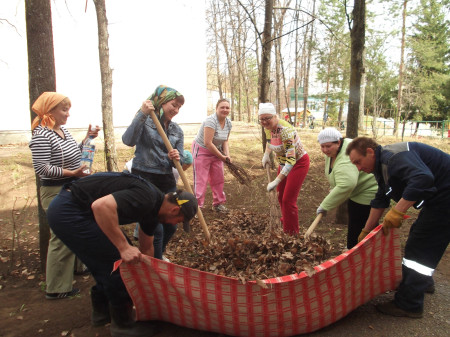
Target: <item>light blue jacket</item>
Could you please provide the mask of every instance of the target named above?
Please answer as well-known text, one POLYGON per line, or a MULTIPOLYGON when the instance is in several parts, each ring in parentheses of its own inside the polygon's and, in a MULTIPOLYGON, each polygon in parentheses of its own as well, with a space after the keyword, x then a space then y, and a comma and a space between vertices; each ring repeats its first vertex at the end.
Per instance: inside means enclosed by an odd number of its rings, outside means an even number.
MULTIPOLYGON (((136 146, 135 155, 132 168, 145 172, 157 174, 172 174, 173 163, 168 157, 168 152, 162 138, 161 138, 152 119, 139 110, 132 122, 123 135, 122 138, 123 143, 129 146, 136 146)), ((166 134, 173 148, 178 150, 180 154, 180 164, 183 165, 184 137, 184 133, 177 123, 170 121, 166 133, 166 134)))

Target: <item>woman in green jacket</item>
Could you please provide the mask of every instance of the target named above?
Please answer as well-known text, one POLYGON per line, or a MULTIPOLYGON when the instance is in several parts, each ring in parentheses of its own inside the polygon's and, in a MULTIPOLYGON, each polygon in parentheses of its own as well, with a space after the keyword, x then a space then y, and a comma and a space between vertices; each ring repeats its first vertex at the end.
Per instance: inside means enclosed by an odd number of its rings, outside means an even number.
POLYGON ((324 198, 317 210, 317 214, 321 213, 325 216, 328 211, 337 207, 348 199, 348 223, 347 248, 350 249, 358 243, 358 237, 364 227, 370 212, 370 202, 374 197, 378 187, 377 183, 373 175, 358 170, 351 162, 349 158, 345 153, 347 146, 352 140, 348 138, 344 139, 339 131, 334 128, 325 128, 318 134, 318 141, 321 147, 322 152, 326 155, 325 174, 332 188, 328 195, 324 198))

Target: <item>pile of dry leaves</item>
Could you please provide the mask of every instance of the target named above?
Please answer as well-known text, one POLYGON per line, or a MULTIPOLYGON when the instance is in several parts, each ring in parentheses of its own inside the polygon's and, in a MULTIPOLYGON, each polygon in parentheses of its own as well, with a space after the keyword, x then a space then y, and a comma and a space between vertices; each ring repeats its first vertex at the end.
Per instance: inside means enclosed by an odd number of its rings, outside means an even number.
POLYGON ((211 243, 207 243, 197 219, 193 221, 192 230, 189 234, 179 231, 172 239, 167 247, 166 256, 174 263, 188 267, 224 276, 238 278, 243 281, 264 279, 304 272, 311 273, 314 266, 326 261, 330 256, 331 244, 322 237, 313 237, 305 241, 303 235, 291 236, 284 233, 281 228, 270 230, 269 217, 265 214, 261 215, 256 213, 232 210, 228 213, 221 215, 220 219, 211 220, 207 223, 211 236, 211 243))

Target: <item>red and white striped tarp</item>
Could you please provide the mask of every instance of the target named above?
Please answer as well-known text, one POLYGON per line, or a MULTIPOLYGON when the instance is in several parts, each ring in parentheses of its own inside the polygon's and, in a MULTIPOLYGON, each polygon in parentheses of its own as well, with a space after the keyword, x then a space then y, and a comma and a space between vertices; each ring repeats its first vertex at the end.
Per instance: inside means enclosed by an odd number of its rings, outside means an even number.
POLYGON ((383 236, 380 225, 353 249, 316 267, 313 275, 309 276, 304 272, 298 274, 263 280, 269 286, 265 289, 252 281, 245 284, 238 280, 192 269, 148 257, 139 264, 121 264, 120 269, 121 275, 135 305, 138 320, 159 320, 166 321, 185 327, 237 336, 290 336, 315 331, 337 321, 359 306, 387 290, 395 289, 401 278, 401 259, 400 242, 397 231, 393 230, 389 236, 383 236))

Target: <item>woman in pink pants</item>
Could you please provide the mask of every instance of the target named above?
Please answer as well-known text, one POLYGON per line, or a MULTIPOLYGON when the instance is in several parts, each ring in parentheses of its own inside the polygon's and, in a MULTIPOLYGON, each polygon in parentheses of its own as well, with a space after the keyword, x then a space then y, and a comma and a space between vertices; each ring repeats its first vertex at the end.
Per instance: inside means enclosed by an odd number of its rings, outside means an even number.
POLYGON ((264 126, 267 140, 266 149, 262 161, 263 168, 270 160, 270 152, 274 152, 279 163, 278 174, 276 178, 267 185, 267 190, 270 191, 277 187, 278 199, 281 208, 283 228, 284 232, 293 235, 299 233, 298 212, 297 200, 301 187, 309 169, 310 162, 309 157, 294 127, 284 120, 279 120, 274 107, 272 103, 260 103, 258 115, 259 123, 264 126))
POLYGON ((192 145, 194 180, 194 192, 197 199, 199 207, 203 207, 208 182, 213 193, 213 210, 220 212, 227 212, 228 210, 224 205, 226 201, 226 197, 223 190, 224 184, 224 173, 223 162, 230 160, 228 139, 232 127, 231 120, 227 117, 230 112, 230 104, 228 100, 224 99, 220 99, 216 105, 216 112, 205 119, 192 145))

